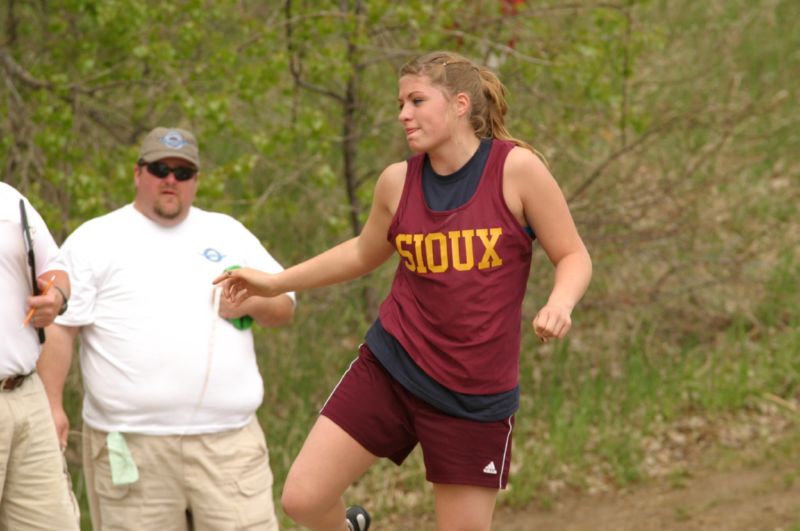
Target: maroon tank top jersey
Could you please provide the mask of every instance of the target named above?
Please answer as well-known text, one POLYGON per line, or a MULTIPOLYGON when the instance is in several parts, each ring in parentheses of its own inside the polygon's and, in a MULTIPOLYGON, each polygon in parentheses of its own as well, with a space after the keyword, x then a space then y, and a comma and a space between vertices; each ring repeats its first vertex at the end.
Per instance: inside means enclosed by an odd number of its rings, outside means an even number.
POLYGON ((426 204, 422 184, 423 153, 409 159, 404 188, 387 236, 401 257, 390 293, 381 306, 379 316, 384 329, 397 339, 420 368, 445 387, 461 393, 488 394, 506 391, 517 386, 521 327, 521 308, 530 269, 532 245, 531 239, 509 210, 503 197, 502 178, 504 162, 514 143, 494 140, 479 186, 471 199, 458 208, 446 211, 432 211, 426 204))

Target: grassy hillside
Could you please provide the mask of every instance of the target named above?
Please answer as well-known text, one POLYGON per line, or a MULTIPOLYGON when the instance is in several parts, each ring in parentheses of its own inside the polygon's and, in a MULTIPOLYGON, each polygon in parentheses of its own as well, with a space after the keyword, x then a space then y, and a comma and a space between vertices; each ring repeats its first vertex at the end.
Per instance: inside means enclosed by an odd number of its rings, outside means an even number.
MULTIPOLYGON (((198 132, 204 161, 198 205, 233 214, 247 224, 284 265, 295 263, 357 233, 368 208, 375 179, 384 166, 409 155, 396 119, 396 70, 409 56, 435 48, 454 49, 494 67, 508 87, 511 110, 507 117, 512 132, 540 148, 565 193, 596 266, 592 286, 573 316, 574 328, 567 340, 542 346, 536 342, 528 323, 548 294, 553 272, 542 251, 536 250, 524 311, 521 363, 522 405, 517 417, 511 488, 500 497, 503 504, 546 503, 564 489, 593 491, 633 484, 661 474, 681 474, 654 456, 679 441, 682 448, 706 443, 690 436, 698 426, 736 425, 743 416, 778 415, 794 430, 800 359, 800 162, 800 111, 796 74, 800 69, 800 4, 790 0, 635 1, 564 3, 526 0, 512 9, 504 2, 286 2, 186 0, 180 9, 141 0, 83 1, 9 4, 0 15, 0 108, 6 118, 0 125, 3 178, 30 196, 60 241, 82 221, 132 200, 131 168, 141 134, 158 123, 183 124, 198 132)), ((259 363, 265 382, 265 401, 258 414, 269 440, 277 497, 288 469, 325 398, 351 359, 390 284, 393 262, 354 283, 299 294, 297 318, 291 328, 257 332, 259 363)), ((369 504, 377 512, 432 509, 418 452, 401 469, 381 462, 348 492, 348 498, 369 504)), ((79 466, 80 380, 77 366, 70 376, 66 400, 75 431, 69 452, 77 492, 83 489, 79 466)))

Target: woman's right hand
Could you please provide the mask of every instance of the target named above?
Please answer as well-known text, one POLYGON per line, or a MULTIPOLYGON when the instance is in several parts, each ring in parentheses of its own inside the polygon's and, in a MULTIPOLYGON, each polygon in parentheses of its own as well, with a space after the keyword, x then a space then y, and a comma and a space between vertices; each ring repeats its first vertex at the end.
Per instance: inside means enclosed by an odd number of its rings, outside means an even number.
POLYGON ((237 268, 237 269, 226 271, 213 280, 213 284, 221 286, 224 294, 226 298, 235 303, 240 303, 251 296, 273 297, 284 293, 275 287, 273 281, 274 275, 250 268, 237 268))

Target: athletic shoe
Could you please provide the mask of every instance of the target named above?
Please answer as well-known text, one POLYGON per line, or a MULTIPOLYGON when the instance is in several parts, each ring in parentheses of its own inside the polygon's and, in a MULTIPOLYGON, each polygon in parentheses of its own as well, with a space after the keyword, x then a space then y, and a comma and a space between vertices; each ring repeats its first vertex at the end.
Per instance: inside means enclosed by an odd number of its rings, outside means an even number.
POLYGON ((355 505, 348 508, 346 512, 346 522, 348 526, 348 531, 366 531, 370 528, 371 519, 370 515, 362 506, 355 505))

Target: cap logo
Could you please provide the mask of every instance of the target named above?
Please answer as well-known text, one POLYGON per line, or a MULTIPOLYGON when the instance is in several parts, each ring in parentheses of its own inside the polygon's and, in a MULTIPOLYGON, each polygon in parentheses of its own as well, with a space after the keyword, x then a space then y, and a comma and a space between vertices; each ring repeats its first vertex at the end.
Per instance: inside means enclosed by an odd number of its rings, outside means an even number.
POLYGON ((171 149, 180 149, 188 143, 179 132, 175 131, 170 131, 162 137, 159 138, 159 141, 166 146, 171 149))

